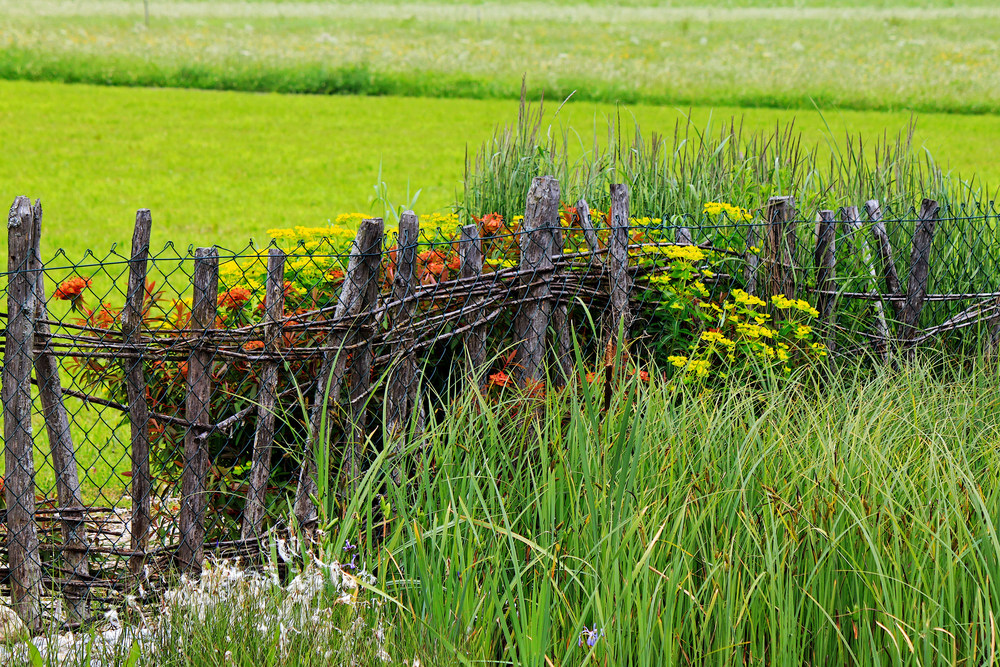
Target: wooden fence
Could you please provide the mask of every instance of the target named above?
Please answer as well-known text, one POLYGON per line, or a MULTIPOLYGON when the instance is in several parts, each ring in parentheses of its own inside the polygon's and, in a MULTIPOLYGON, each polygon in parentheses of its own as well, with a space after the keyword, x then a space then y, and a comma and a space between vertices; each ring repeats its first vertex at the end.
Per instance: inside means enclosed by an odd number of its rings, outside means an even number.
POLYGON ((4 423, 7 567, 0 570, 15 609, 30 627, 39 628, 47 611, 42 599, 58 594, 68 623, 86 621, 93 603, 115 604, 114 592, 134 591, 164 569, 199 572, 207 549, 254 553, 276 518, 267 508, 282 414, 300 405, 299 390, 307 397, 293 496, 295 518, 304 527, 315 523, 318 466, 315 443, 334 438, 332 422, 339 423, 339 461, 347 493, 371 463, 372 435, 386 452, 397 484, 408 472, 405 454, 426 418, 428 398, 421 393, 430 373, 447 373, 450 383, 482 383, 501 351, 514 351, 503 363, 520 387, 548 379, 560 385, 574 380, 573 332, 585 328, 584 310, 600 322, 599 343, 587 350, 595 364, 610 363, 621 337, 640 338, 653 293, 642 282, 666 268, 656 252, 667 245, 695 245, 739 259, 743 271, 714 277, 716 294, 739 286, 752 294, 812 298, 828 345, 843 355, 867 350, 883 362, 904 357, 918 344, 961 329, 985 330, 985 344, 992 350, 1000 338, 1000 295, 995 288, 930 294, 931 259, 940 206, 926 199, 913 222, 908 262, 901 273, 878 202, 832 211, 821 211, 805 225, 791 197, 773 197, 754 220, 710 225, 660 225, 660 236, 635 240, 627 186, 612 186, 610 212, 595 225, 586 202, 577 202, 571 228, 561 223, 559 183, 545 176, 531 184, 522 225, 508 237, 484 235, 479 225, 464 225, 455 240, 427 242, 412 211, 400 215, 393 248, 385 248, 383 219, 363 220, 347 260, 342 285, 329 302, 287 312, 289 255, 277 247, 268 248, 260 314, 254 321, 220 327, 220 294, 236 295, 220 289, 220 260, 231 261, 217 247, 200 248, 177 264, 190 264, 191 307, 183 327, 150 327, 150 211, 137 212, 123 305, 103 327, 92 317, 81 323, 50 315, 44 285, 63 269, 43 264, 40 251, 42 208, 25 197, 16 198, 8 219, 7 305, 2 384, 4 423), (128 426, 129 508, 112 540, 100 519, 121 509, 85 503, 81 485, 80 440, 91 438, 80 409, 68 410, 67 402, 119 415, 128 426), (237 430, 249 445, 237 535, 213 535, 210 472, 237 430), (154 510, 153 453, 163 449, 166 429, 174 429, 180 463, 178 507, 154 510), (120 370, 113 392, 103 394, 67 375, 67 362, 76 359, 120 370), (220 366, 253 377, 253 399, 218 409, 220 366), (183 365, 183 402, 166 411, 154 385, 165 364, 183 365), (34 415, 44 425, 56 496, 36 485, 34 415), (930 327, 921 315, 927 302, 974 302, 930 327), (502 240, 518 263, 492 266, 490 256, 502 240), (451 349, 447 371, 422 364, 430 354, 451 349), (455 253, 457 267, 436 273, 428 259, 444 263, 443 248, 455 253), (713 238, 723 228, 741 233, 741 247, 713 238), (370 409, 375 396, 384 396, 382 411, 370 409), (162 530, 164 512, 176 523, 162 530), (858 317, 848 323, 849 302, 858 317))

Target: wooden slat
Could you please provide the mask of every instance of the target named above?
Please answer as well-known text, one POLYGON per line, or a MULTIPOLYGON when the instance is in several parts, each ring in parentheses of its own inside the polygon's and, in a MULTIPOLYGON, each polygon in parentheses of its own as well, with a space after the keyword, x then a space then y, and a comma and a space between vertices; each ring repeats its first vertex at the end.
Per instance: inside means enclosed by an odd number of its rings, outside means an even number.
POLYGON ((36 273, 33 269, 33 210, 28 197, 17 197, 10 209, 8 220, 8 254, 7 325, 2 376, 2 391, 5 455, 5 474, 4 483, 9 574, 12 607, 29 629, 38 630, 41 624, 41 565, 37 527, 34 520, 35 498, 32 423, 31 373, 33 362, 35 295, 36 273))
MULTIPOLYGON (((266 495, 272 469, 271 458, 275 427, 279 363, 275 358, 262 362, 260 375, 261 379, 257 397, 257 418, 247 500, 243 515, 242 534, 243 539, 261 536, 266 503, 266 495)), ((268 252, 267 276, 265 286, 263 352, 274 354, 280 351, 282 339, 282 322, 285 300, 284 279, 286 256, 280 248, 270 248, 268 252)))
POLYGON ((899 338, 904 342, 915 338, 918 330, 919 319, 926 299, 931 249, 940 205, 934 200, 924 199, 922 204, 913 238, 907 286, 907 298, 900 312, 901 329, 899 338))
POLYGON ((834 334, 831 326, 834 318, 836 302, 836 222, 833 210, 821 210, 819 214, 820 220, 818 226, 817 244, 815 252, 816 280, 816 287, 819 292, 817 303, 817 309, 819 313, 819 321, 824 329, 827 347, 832 351, 834 347, 834 334))
MULTIPOLYGON (((553 250, 553 228, 559 224, 559 183, 552 175, 534 178, 527 196, 525 215, 520 236, 520 269, 525 273, 523 280, 526 285, 537 281, 540 274, 551 271, 554 265, 551 257, 553 250)), ((545 280, 527 290, 527 297, 534 300, 523 306, 517 318, 518 344, 515 357, 519 382, 523 385, 544 379, 543 365, 546 348, 545 343, 551 310, 549 281, 545 280)))
MULTIPOLYGON (((335 416, 332 412, 339 400, 347 362, 347 353, 342 353, 341 346, 353 339, 341 332, 332 332, 328 340, 329 350, 324 352, 323 359, 317 378, 313 402, 310 414, 310 425, 297 487, 294 513, 300 526, 310 528, 314 526, 318 515, 313 499, 318 492, 315 450, 318 446, 331 450, 330 432, 335 416)), ((356 235, 350 255, 344 283, 334 314, 334 321, 357 315, 364 300, 363 292, 370 281, 375 280, 370 274, 373 257, 377 267, 383 235, 383 222, 381 218, 363 220, 356 235)), ((351 461, 345 461, 345 471, 348 475, 351 461)))
POLYGON ((796 249, 796 240, 794 219, 795 215, 795 201, 793 197, 770 197, 765 213, 767 224, 765 232, 765 254, 768 267, 768 296, 783 295, 790 299, 796 298, 797 288, 795 257, 796 249))
MULTIPOLYGON (((131 479, 132 509, 130 534, 131 550, 136 553, 145 553, 148 549, 151 518, 151 493, 149 411, 146 393, 147 387, 141 342, 141 330, 146 294, 147 269, 151 228, 151 215, 149 209, 140 209, 136 214, 132 245, 126 300, 122 312, 122 334, 124 343, 135 348, 138 358, 123 360, 129 411, 131 454, 131 479)), ((130 573, 137 578, 142 575, 146 561, 145 556, 136 555, 129 559, 130 573)))
POLYGON ((611 282, 609 286, 609 310, 604 325, 605 347, 605 362, 614 357, 615 346, 620 330, 627 336, 631 323, 629 300, 632 289, 632 278, 628 271, 629 259, 628 253, 630 216, 628 187, 623 184, 612 184, 610 188, 611 195, 610 236, 608 245, 607 276, 611 282))
MULTIPOLYGON (((389 388, 388 423, 387 431, 394 461, 391 475, 397 485, 402 481, 402 469, 400 461, 406 442, 406 434, 411 424, 417 365, 411 336, 400 336, 393 352, 394 366, 389 388)), ((392 282, 392 299, 403 303, 389 315, 391 326, 396 332, 412 331, 411 318, 416 308, 416 301, 404 301, 416 292, 418 285, 416 270, 417 247, 420 232, 418 215, 411 211, 405 211, 400 217, 397 232, 395 270, 392 282)))
MULTIPOLYGON (((857 206, 849 206, 841 209, 841 218, 860 254, 861 262, 868 272, 869 278, 862 283, 862 290, 867 292, 875 288, 878 283, 877 272, 872 260, 872 256, 867 240, 863 234, 863 226, 859 218, 857 206)), ((887 362, 889 358, 889 330, 885 315, 883 300, 873 301, 873 309, 875 314, 873 350, 882 362, 887 362)))
POLYGON ((585 199, 580 199, 576 205, 577 211, 580 218, 582 228, 587 245, 595 261, 601 261, 598 253, 600 249, 599 239, 592 220, 588 203, 585 199))
MULTIPOLYGON (((568 310, 567 296, 565 292, 565 281, 563 290, 554 295, 551 317, 552 326, 555 336, 556 365, 560 372, 554 377, 554 381, 560 386, 564 386, 572 379, 573 367, 572 342, 568 310)), ((558 256, 564 254, 564 239, 561 228, 557 225, 553 230, 552 254, 558 256)), ((558 280, 554 279, 553 284, 559 284, 558 280)), ((566 271, 562 268, 561 273, 566 271)))
MULTIPOLYGON (((883 219, 880 206, 878 200, 869 200, 865 205, 866 214, 871 225, 871 232, 875 251, 878 256, 884 278, 885 292, 891 295, 897 295, 901 293, 901 285, 892 255, 892 250, 883 219)), ((895 316, 898 320, 903 306, 903 301, 889 301, 895 316)))
MULTIPOLYGON (((178 560, 185 570, 199 572, 203 564, 206 509, 207 505, 207 476, 209 465, 207 429, 197 427, 211 424, 210 404, 212 387, 211 374, 213 353, 198 345, 189 357, 187 379, 186 419, 195 426, 189 427, 185 435, 180 516, 180 544, 178 550, 178 560)), ((219 263, 216 248, 196 248, 193 281, 193 295, 190 328, 196 331, 213 328, 217 317, 219 263)))
MULTIPOLYGON (((48 346, 50 336, 40 249, 42 210, 40 201, 36 201, 33 212, 33 270, 37 271, 34 320, 36 340, 44 345, 35 355, 34 364, 39 396, 51 453, 59 507, 78 507, 83 505, 77 464, 68 414, 65 408, 58 360, 48 346)), ((86 524, 82 516, 67 513, 60 523, 64 546, 72 547, 62 553, 69 581, 80 581, 89 578, 87 551, 89 544, 86 533, 86 524)), ((69 584, 63 587, 67 618, 77 622, 90 617, 86 586, 69 584)))

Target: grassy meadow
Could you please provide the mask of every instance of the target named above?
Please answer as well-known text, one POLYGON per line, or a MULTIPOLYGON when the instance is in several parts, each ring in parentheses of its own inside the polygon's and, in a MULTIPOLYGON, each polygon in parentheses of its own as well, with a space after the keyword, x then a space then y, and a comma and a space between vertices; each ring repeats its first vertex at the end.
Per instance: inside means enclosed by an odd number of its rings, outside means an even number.
MULTIPOLYGON (((21 193, 41 198, 46 211, 42 253, 49 258, 62 248, 74 262, 89 248, 101 256, 115 243, 127 250, 136 208, 148 207, 153 212, 153 247, 172 242, 181 249, 193 244, 241 249, 252 239, 266 244, 269 229, 299 225, 318 227, 346 211, 382 213, 381 203, 373 202, 380 169, 391 201, 398 205, 420 190, 415 206, 420 213, 448 209, 460 198, 466 152, 473 156, 497 124, 513 123, 517 117, 517 101, 345 96, 309 96, 92 86, 0 81, 0 142, 14 158, 0 163, 0 183, 6 201, 21 193)), ((909 123, 909 113, 756 109, 599 104, 548 99, 544 125, 556 133, 571 127, 571 151, 591 150, 595 133, 603 139, 609 117, 638 123, 644 134, 672 134, 676 123, 689 115, 696 129, 719 128, 737 116, 749 130, 767 131, 793 120, 805 143, 826 151, 831 138, 840 143, 847 132, 865 137, 869 145, 886 133, 893 136, 909 123)), ((937 163, 954 174, 992 184, 1000 183, 1000 168, 991 149, 1000 134, 1000 116, 927 113, 917 116, 915 148, 929 151, 937 163)))

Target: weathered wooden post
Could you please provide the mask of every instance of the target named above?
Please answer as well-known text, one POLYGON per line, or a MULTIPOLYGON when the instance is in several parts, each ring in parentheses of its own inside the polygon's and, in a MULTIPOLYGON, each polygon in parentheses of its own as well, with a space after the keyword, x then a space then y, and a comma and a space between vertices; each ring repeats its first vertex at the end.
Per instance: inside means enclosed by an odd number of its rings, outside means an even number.
POLYGON ((69 570, 68 578, 81 584, 67 584, 64 588, 67 617, 77 623, 88 617, 87 587, 81 582, 89 577, 87 536, 78 470, 67 411, 63 402, 63 394, 58 360, 50 348, 51 333, 48 321, 40 248, 42 209, 40 201, 36 201, 33 212, 32 252, 33 256, 32 270, 37 272, 34 319, 36 343, 44 345, 35 356, 34 364, 37 384, 50 448, 60 511, 64 550, 63 559, 69 570))
POLYGON ((768 297, 782 294, 790 299, 796 298, 796 275, 797 267, 795 263, 796 241, 794 218, 796 213, 794 196, 770 197, 766 210, 766 252, 769 280, 768 297))
POLYGON ((265 287, 265 303, 263 341, 263 353, 270 355, 262 364, 261 377, 257 401, 257 418, 247 500, 244 512, 241 536, 245 540, 261 536, 266 502, 266 494, 271 472, 271 457, 275 428, 279 361, 274 357, 280 352, 282 339, 282 323, 285 301, 284 276, 286 256, 280 248, 270 248, 268 252, 267 275, 265 287))
MULTIPOLYGON (((553 282, 561 286, 555 296, 551 316, 552 325, 555 336, 556 363, 560 373, 556 378, 556 382, 562 387, 572 379, 573 370, 572 343, 567 300, 565 296, 567 274, 565 269, 560 269, 553 275, 553 282)), ((561 257, 564 253, 564 240, 561 228, 558 223, 553 229, 552 255, 561 257)))
POLYGON ((151 490, 149 412, 146 394, 147 387, 141 339, 141 329, 145 302, 148 297, 146 287, 147 268, 151 230, 151 214, 147 208, 137 211, 133 236, 126 300, 122 313, 122 334, 124 344, 131 348, 132 354, 123 361, 129 410, 131 445, 131 490, 132 494, 131 543, 130 572, 135 577, 143 577, 151 518, 151 490))
POLYGON ((630 217, 628 186, 623 184, 612 184, 610 188, 611 196, 610 225, 611 226, 606 270, 611 283, 609 287, 609 308, 604 326, 605 346, 605 365, 610 366, 614 359, 619 332, 627 336, 631 322, 629 300, 632 289, 632 279, 628 272, 629 258, 628 250, 630 217))
POLYGON ((693 245, 693 241, 691 231, 687 226, 682 226, 675 229, 675 242, 679 245, 693 245))
MULTIPOLYGON (((891 245, 885 227, 880 206, 878 200, 869 200, 865 205, 866 213, 871 224, 871 231, 875 251, 879 258, 884 277, 885 290, 892 296, 898 296, 902 290, 893 258, 891 245)), ((898 320, 903 306, 903 302, 890 299, 890 305, 895 316, 898 320)))
MULTIPOLYGON (((198 341, 189 357, 188 366, 185 417, 188 422, 184 445, 184 462, 180 516, 180 544, 178 550, 178 559, 185 570, 200 572, 203 563, 209 458, 206 428, 211 424, 211 373, 213 353, 202 341, 198 341)), ((190 329, 205 332, 214 327, 217 315, 219 263, 216 248, 196 248, 193 278, 193 296, 190 329)))
POLYGON ((900 339, 904 344, 917 336, 919 318, 926 299, 931 247, 940 205, 934 200, 924 199, 922 204, 913 238, 908 279, 906 300, 900 313, 901 330, 900 339))
POLYGON ((388 425, 394 462, 392 476, 395 483, 399 484, 402 480, 400 460, 406 440, 406 435, 415 405, 414 405, 417 364, 415 354, 412 348, 412 317, 417 305, 411 298, 417 290, 416 258, 420 232, 418 216, 412 211, 405 211, 400 217, 397 234, 395 271, 392 283, 392 300, 400 305, 390 314, 391 328, 397 332, 398 339, 393 357, 397 362, 389 387, 388 425))
MULTIPOLYGON (((333 330, 329 336, 317 380, 310 416, 309 436, 305 445, 304 458, 296 491, 295 516, 301 527, 313 527, 318 515, 313 499, 318 491, 316 476, 318 472, 314 449, 320 447, 331 449, 329 433, 334 416, 330 413, 338 401, 348 358, 341 347, 354 336, 347 336, 339 330, 333 330)), ((334 327, 343 324, 345 319, 358 316, 366 303, 373 302, 378 289, 377 272, 380 262, 384 227, 382 218, 362 220, 350 254, 344 283, 333 318, 334 327)), ((345 453, 344 470, 349 479, 354 479, 353 469, 357 461, 353 445, 345 453)), ((330 474, 327 469, 322 474, 330 474)))
POLYGON ((816 288, 818 292, 817 307, 819 314, 819 320, 823 328, 828 349, 833 350, 835 343, 835 336, 833 325, 836 303, 836 223, 833 210, 820 210, 819 215, 820 219, 818 227, 817 243, 815 253, 816 279, 816 288))
POLYGON ((585 240, 592 255, 593 261, 601 261, 599 254, 600 246, 599 239, 593 224, 590 213, 589 205, 585 199, 580 199, 576 205, 578 216, 580 217, 581 227, 583 231, 585 240))
MULTIPOLYGON (((465 279, 481 277, 484 264, 483 249, 478 227, 474 225, 467 225, 462 227, 459 246, 460 264, 460 278, 465 279)), ((470 366, 468 376, 470 384, 478 385, 481 380, 481 376, 486 360, 486 344, 487 330, 485 325, 474 325, 464 336, 464 348, 470 366)), ((473 308, 469 319, 475 322, 481 317, 482 310, 473 308)), ((474 292, 476 285, 472 284, 469 289, 474 292)))
MULTIPOLYGON (((868 243, 862 232, 862 224, 859 218, 857 206, 849 206, 841 209, 841 219, 848 231, 851 239, 856 243, 862 263, 870 278, 862 282, 862 288, 865 293, 877 288, 878 282, 876 269, 872 262, 872 257, 868 243)), ((888 345, 889 331, 882 300, 877 300, 872 303, 875 313, 873 350, 883 363, 889 360, 889 350, 888 345)))
POLYGON ((41 564, 35 514, 35 499, 32 418, 31 375, 33 360, 36 271, 33 267, 33 249, 34 213, 29 198, 20 196, 15 199, 8 216, 8 252, 7 325, 2 376, 2 400, 4 408, 5 477, 4 484, 10 589, 13 608, 29 629, 38 630, 41 624, 41 564))
POLYGON ((526 208, 520 239, 520 266, 523 281, 527 288, 524 296, 526 300, 516 321, 516 329, 519 341, 515 356, 518 379, 522 386, 541 380, 543 373, 542 366, 546 350, 545 343, 551 310, 550 291, 551 272, 553 268, 552 256, 554 237, 552 231, 559 224, 559 183, 553 176, 535 177, 527 195, 526 208))

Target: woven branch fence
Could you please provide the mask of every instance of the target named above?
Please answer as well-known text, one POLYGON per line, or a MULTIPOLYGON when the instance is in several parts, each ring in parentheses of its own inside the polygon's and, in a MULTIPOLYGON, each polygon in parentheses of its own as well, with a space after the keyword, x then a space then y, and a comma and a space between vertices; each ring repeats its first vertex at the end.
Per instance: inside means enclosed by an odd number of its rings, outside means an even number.
POLYGON ((625 337, 637 351, 653 336, 650 313, 663 304, 648 280, 669 269, 662 249, 692 244, 721 258, 725 270, 705 279, 714 299, 738 287, 756 295, 810 299, 828 346, 839 355, 867 354, 876 363, 903 360, 916 345, 944 341, 959 348, 994 349, 1000 338, 1000 248, 995 210, 943 217, 937 202, 925 200, 919 210, 888 220, 875 201, 803 218, 791 197, 773 197, 762 210, 742 220, 678 218, 639 225, 630 217, 628 187, 612 186, 610 211, 593 217, 583 200, 561 217, 558 181, 537 177, 527 194, 524 219, 516 229, 482 223, 464 226, 454 237, 421 228, 418 216, 406 211, 387 235, 381 218, 363 220, 349 252, 337 252, 333 245, 231 252, 215 247, 150 254, 151 214, 137 212, 131 252, 71 262, 63 255, 41 260, 42 205, 18 196, 10 210, 2 382, 4 461, 0 586, 19 616, 33 629, 52 619, 74 627, 107 607, 154 596, 178 572, 199 573, 207 553, 254 558, 267 548, 268 532, 287 524, 289 505, 297 523, 307 528, 317 523, 317 476, 333 465, 345 496, 378 457, 396 483, 404 483, 418 459, 420 433, 449 390, 498 378, 519 388, 578 382, 575 355, 580 348, 596 369, 625 337), (325 442, 335 461, 315 460, 325 442), (96 304, 84 289, 104 294, 96 304))

